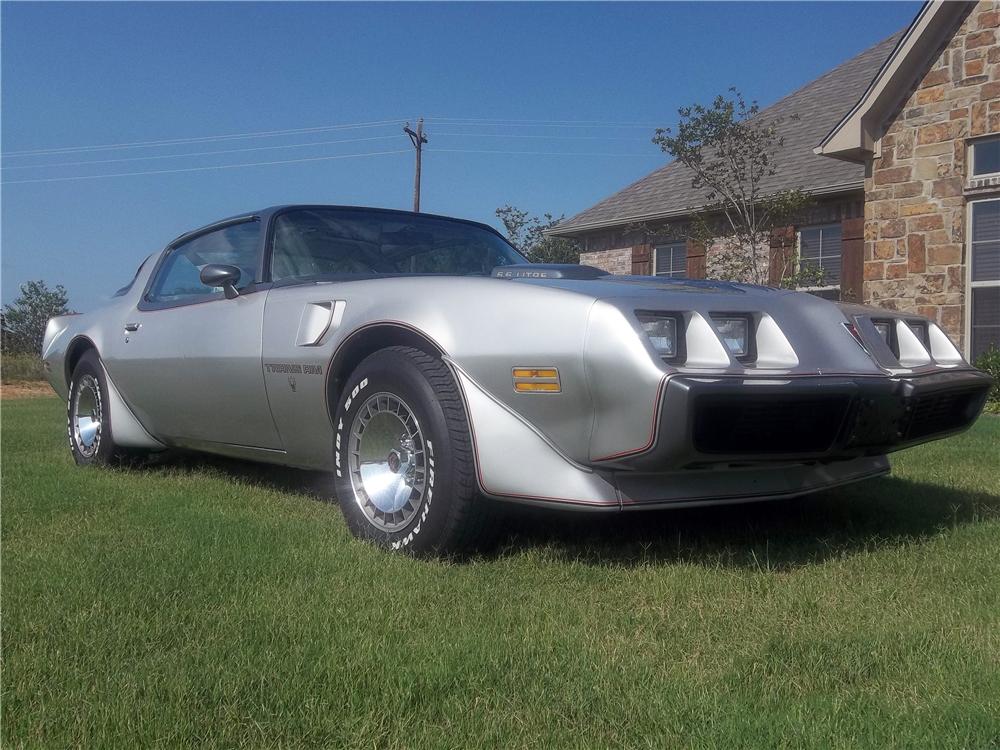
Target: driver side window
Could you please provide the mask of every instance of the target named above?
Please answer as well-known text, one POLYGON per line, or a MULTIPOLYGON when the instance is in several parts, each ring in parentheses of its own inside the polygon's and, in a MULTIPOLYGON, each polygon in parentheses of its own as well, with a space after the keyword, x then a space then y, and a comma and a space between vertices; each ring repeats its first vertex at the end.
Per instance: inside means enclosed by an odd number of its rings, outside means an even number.
POLYGON ((238 267, 241 272, 238 288, 242 289, 255 281, 257 264, 260 224, 257 219, 205 233, 173 248, 165 259, 147 295, 148 301, 163 304, 183 304, 223 297, 222 287, 208 287, 200 281, 201 268, 209 264, 224 264, 238 267))

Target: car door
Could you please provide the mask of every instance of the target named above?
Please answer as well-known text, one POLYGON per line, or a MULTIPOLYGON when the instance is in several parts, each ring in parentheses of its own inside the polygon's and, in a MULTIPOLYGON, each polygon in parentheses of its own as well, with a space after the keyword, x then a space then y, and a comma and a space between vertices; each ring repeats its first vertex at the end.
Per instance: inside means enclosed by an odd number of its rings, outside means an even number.
POLYGON ((214 443, 275 450, 282 446, 269 409, 262 372, 261 339, 264 305, 267 293, 256 285, 261 239, 260 221, 251 217, 216 226, 195 236, 183 238, 165 251, 137 306, 129 311, 106 362, 110 374, 137 415, 154 434, 177 444, 212 450, 214 443), (240 267, 239 295, 229 300, 221 289, 207 286, 200 281, 200 271, 206 264, 222 264, 240 267))

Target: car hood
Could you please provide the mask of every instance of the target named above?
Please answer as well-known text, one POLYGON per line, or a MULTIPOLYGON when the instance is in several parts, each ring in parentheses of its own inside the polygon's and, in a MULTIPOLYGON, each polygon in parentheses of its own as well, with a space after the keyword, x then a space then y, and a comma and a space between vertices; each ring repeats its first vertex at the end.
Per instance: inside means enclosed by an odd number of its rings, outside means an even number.
POLYGON ((617 276, 609 275, 591 279, 519 278, 505 281, 508 283, 525 284, 548 287, 592 296, 599 299, 632 297, 643 298, 662 293, 704 295, 720 295, 733 297, 760 296, 771 297, 788 295, 794 292, 761 286, 709 280, 678 279, 650 276, 617 276))

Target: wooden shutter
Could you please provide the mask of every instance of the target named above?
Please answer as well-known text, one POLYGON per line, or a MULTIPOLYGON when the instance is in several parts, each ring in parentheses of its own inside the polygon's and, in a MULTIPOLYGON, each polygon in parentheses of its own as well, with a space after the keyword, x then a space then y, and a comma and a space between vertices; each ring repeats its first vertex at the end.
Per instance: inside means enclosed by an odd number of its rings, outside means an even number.
POLYGON ((779 286, 782 280, 791 270, 795 247, 796 232, 794 226, 787 226, 774 228, 771 233, 770 240, 770 251, 768 273, 768 283, 772 286, 779 286))
POLYGON ((686 241, 687 265, 687 277, 694 279, 705 279, 707 274, 706 261, 706 252, 703 244, 690 239, 686 241))
POLYGON ((842 236, 841 251, 841 264, 840 297, 842 301, 855 302, 859 303, 863 301, 864 259, 864 228, 865 220, 861 218, 844 218, 841 223, 842 236))
POLYGON ((639 244, 632 247, 632 275, 652 275, 651 252, 651 246, 648 244, 639 244))

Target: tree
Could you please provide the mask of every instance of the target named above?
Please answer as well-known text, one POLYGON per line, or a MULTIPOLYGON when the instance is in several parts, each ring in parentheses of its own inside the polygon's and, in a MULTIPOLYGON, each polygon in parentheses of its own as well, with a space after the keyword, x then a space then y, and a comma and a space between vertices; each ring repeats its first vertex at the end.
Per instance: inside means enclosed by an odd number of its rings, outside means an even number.
MULTIPOLYGON (((678 109, 680 120, 675 132, 669 128, 656 130, 653 142, 692 171, 692 188, 705 191, 707 205, 693 216, 688 231, 690 238, 712 248, 710 266, 715 276, 745 283, 768 284, 771 280, 771 231, 784 227, 811 203, 809 196, 797 189, 766 192, 766 181, 777 173, 775 157, 784 145, 779 130, 784 118, 761 119, 757 102, 748 104, 736 88, 729 88, 730 96, 718 95, 709 107, 697 104, 678 109)), ((822 270, 800 265, 793 253, 787 254, 775 266, 782 287, 821 282, 822 270)))
POLYGON ((53 289, 49 289, 43 280, 26 282, 20 286, 20 295, 13 303, 3 305, 3 316, 4 338, 7 349, 37 354, 41 351, 44 335, 49 318, 68 313, 68 295, 63 285, 58 285, 53 289))
POLYGON ((508 240, 532 262, 547 263, 579 263, 580 245, 574 240, 562 238, 549 237, 544 234, 545 230, 554 227, 563 217, 556 218, 547 213, 541 217, 529 215, 527 211, 516 208, 508 204, 496 210, 496 216, 503 222, 508 240))

